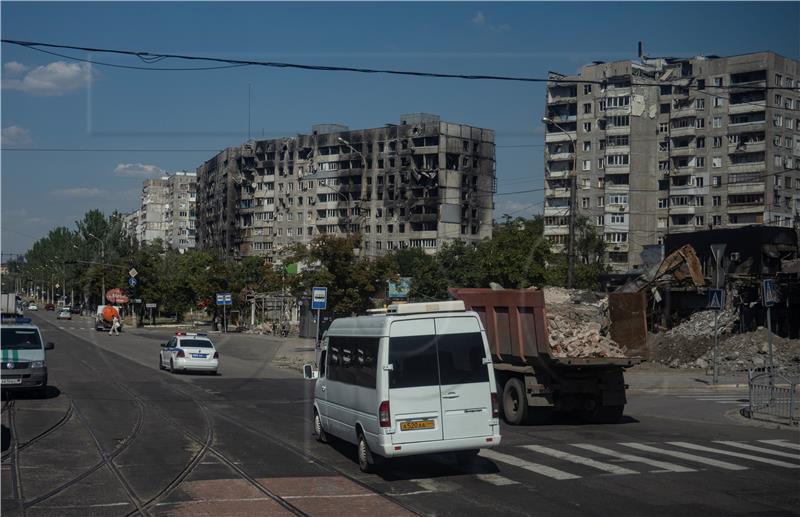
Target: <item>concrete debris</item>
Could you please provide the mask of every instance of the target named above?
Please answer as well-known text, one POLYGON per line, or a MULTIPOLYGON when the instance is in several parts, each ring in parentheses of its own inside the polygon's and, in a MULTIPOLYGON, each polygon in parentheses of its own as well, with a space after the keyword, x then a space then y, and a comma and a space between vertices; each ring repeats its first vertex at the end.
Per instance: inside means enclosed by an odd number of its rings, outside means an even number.
POLYGON ((625 357, 625 351, 607 335, 609 326, 607 297, 601 297, 587 291, 548 287, 544 289, 548 329, 552 354, 557 357, 625 357))
MULTIPOLYGON (((649 342, 650 360, 677 368, 694 368, 706 370, 713 368, 713 313, 711 317, 711 331, 707 330, 707 316, 696 317, 699 313, 692 317, 697 327, 684 324, 669 331, 658 335, 651 334, 649 342), (694 337, 689 333, 693 328, 698 331, 694 337)), ((721 372, 733 372, 766 366, 768 362, 768 330, 760 326, 757 331, 740 334, 731 333, 736 318, 726 314, 724 319, 722 310, 720 321, 726 321, 725 332, 720 333, 717 352, 721 372)), ((800 339, 788 339, 772 335, 774 365, 800 365, 800 339)))

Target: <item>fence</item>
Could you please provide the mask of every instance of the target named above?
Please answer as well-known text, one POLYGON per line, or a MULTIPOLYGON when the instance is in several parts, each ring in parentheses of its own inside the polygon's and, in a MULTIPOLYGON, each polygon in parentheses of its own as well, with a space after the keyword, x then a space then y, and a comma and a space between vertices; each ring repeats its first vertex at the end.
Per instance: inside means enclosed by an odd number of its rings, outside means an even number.
POLYGON ((790 369, 786 367, 761 368, 748 370, 749 408, 749 415, 751 419, 755 415, 767 415, 785 421, 790 424, 797 425, 800 421, 800 399, 798 399, 798 382, 800 378, 800 369, 790 369))

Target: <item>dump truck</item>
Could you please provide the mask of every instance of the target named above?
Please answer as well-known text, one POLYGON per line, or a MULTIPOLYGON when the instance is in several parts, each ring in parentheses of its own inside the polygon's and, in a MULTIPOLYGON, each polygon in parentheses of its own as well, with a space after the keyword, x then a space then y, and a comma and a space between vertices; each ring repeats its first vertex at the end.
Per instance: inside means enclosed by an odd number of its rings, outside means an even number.
POLYGON ((567 414, 591 423, 615 423, 621 419, 626 402, 624 370, 642 361, 637 357, 557 357, 552 355, 549 341, 543 291, 534 289, 452 288, 448 290, 454 298, 462 300, 467 308, 479 314, 487 332, 504 420, 513 425, 528 423, 545 423, 557 414, 567 414))

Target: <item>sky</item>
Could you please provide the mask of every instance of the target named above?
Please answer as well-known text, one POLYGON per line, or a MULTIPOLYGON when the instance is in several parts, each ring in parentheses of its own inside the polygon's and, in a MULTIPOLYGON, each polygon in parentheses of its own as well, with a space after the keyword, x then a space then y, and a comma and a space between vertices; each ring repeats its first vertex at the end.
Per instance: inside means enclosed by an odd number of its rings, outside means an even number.
MULTIPOLYGON (((146 67, 197 67, 198 63, 169 60, 149 64, 135 58, 57 49, 59 57, 4 43, 2 51, 2 151, 0 155, 0 244, 4 260, 27 249, 58 225, 73 228, 88 210, 130 212, 139 206, 142 181, 165 173, 194 169, 221 149, 242 144, 248 138, 248 89, 251 136, 272 138, 306 133, 317 123, 340 123, 357 130, 399 122, 401 114, 423 112, 438 114, 443 120, 496 130, 497 190, 495 215, 529 216, 541 212, 542 191, 506 194, 543 188, 543 138, 545 84, 408 77, 254 67, 183 71, 131 70, 86 63, 72 58, 146 67)), ((433 2, 216 3, 212 2, 58 3, 2 1, 2 38, 79 46, 321 65, 397 69, 446 73, 507 75, 545 78, 549 70, 571 74, 590 62, 636 59, 639 40, 649 56, 733 55, 768 50, 796 59, 800 58, 800 2, 637 3, 433 2)))

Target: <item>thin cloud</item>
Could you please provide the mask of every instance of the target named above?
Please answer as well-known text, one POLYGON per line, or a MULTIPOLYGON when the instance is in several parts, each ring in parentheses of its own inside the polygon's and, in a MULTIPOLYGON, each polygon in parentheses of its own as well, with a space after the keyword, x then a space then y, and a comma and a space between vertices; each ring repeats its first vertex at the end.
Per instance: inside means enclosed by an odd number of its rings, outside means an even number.
POLYGON ((107 195, 106 191, 97 188, 87 187, 79 187, 75 188, 71 188, 56 190, 50 192, 54 195, 73 198, 91 198, 105 196, 107 195))
POLYGON ((507 32, 512 30, 511 26, 507 24, 503 24, 495 25, 493 24, 487 25, 487 17, 482 11, 478 11, 472 16, 471 20, 472 24, 478 27, 483 27, 488 30, 494 32, 507 32))
POLYGON ((22 78, 3 78, 2 83, 3 90, 14 90, 34 95, 51 96, 57 96, 83 89, 90 83, 92 76, 91 66, 87 63, 70 63, 62 61, 57 61, 28 70, 24 65, 14 62, 5 63, 4 69, 11 65, 11 69, 18 75, 27 70, 22 78))
POLYGON ((1 138, 2 142, 2 146, 20 146, 29 145, 32 141, 32 139, 30 131, 21 127, 14 125, 12 125, 2 129, 2 134, 1 138))
POLYGON ((29 67, 18 62, 14 61, 10 61, 3 64, 3 70, 5 75, 15 77, 30 69, 29 67))
POLYGON ((157 166, 148 164, 136 163, 119 163, 114 170, 114 174, 121 176, 129 176, 142 177, 163 175, 167 171, 157 166))

